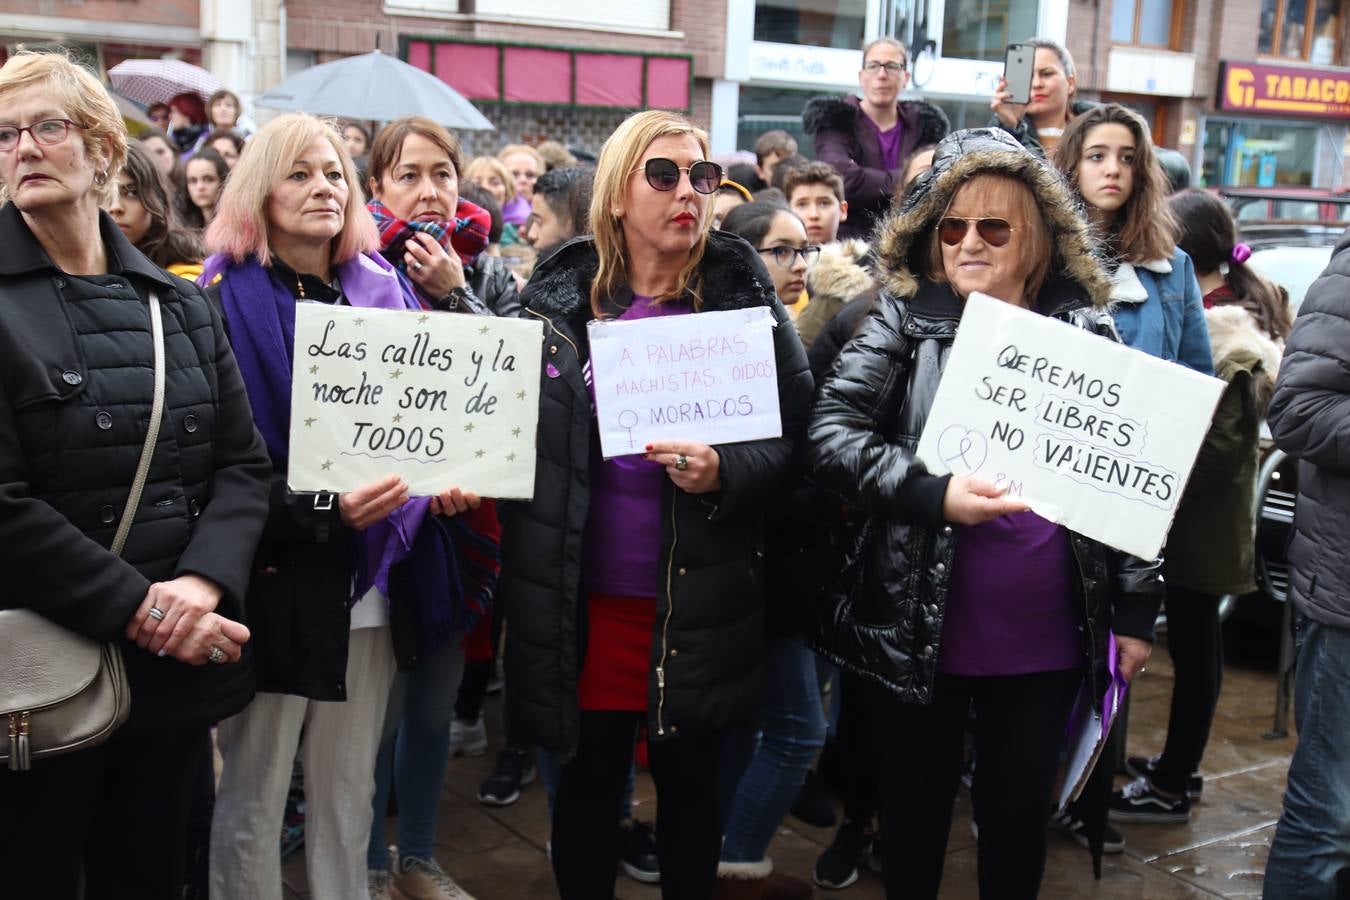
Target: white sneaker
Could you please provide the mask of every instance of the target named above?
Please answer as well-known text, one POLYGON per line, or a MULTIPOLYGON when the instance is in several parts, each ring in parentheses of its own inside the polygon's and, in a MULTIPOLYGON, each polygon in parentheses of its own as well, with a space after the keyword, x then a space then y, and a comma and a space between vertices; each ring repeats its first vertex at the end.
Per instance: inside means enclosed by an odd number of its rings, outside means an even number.
POLYGON ((392 874, 386 870, 368 870, 367 877, 368 894, 369 900, 392 900, 392 895, 390 891, 394 879, 392 874))
POLYGON ((399 861, 394 879, 394 886, 402 896, 410 900, 475 900, 472 896, 457 885, 453 879, 444 871, 434 859, 423 859, 415 857, 405 857, 399 861))
POLYGON ((486 751, 488 742, 485 724, 481 716, 474 722, 466 722, 456 717, 451 722, 450 757, 483 755, 486 751))

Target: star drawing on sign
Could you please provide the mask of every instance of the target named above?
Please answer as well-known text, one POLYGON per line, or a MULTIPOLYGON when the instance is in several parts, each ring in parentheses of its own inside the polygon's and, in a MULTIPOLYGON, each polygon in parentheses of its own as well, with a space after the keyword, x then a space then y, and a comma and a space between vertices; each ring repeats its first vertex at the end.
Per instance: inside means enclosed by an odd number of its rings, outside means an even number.
POLYGON ((522 390, 517 392, 516 396, 518 400, 524 400, 526 397, 526 390, 522 390))
POLYGON ((519 426, 512 429, 512 435, 515 437, 520 437, 522 430, 519 426))
POLYGON ((488 334, 489 330, 489 326, 483 325, 479 330, 479 335, 484 335, 488 334))
POLYGON ((364 318, 358 317, 353 320, 353 324, 357 327, 361 327, 364 322, 364 318))
POLYGON ((507 454, 505 458, 507 462, 514 462, 517 455, 513 452, 507 454))
POLYGON ((392 418, 393 423, 400 423, 402 419, 401 414, 395 414, 392 418))
POLYGON ((307 417, 304 421, 305 427, 311 427, 313 423, 318 420, 314 417, 307 417))
POLYGON ((327 460, 320 466, 323 471, 327 471, 331 469, 332 462, 327 460))
POLYGON ((309 370, 309 374, 313 375, 317 374, 318 370, 318 365, 312 365, 309 370))
POLYGON ((485 450, 480 449, 475 452, 475 458, 481 458, 485 456, 485 450))
POLYGON ((402 372, 401 367, 400 369, 396 369, 390 372, 389 377, 393 379, 397 379, 401 377, 402 372))
POLYGON ((429 317, 427 314, 422 314, 424 315, 419 316, 418 320, 419 324, 424 324, 428 321, 429 317))
POLYGON ((464 424, 464 432, 472 432, 474 429, 474 424, 471 422, 464 424))

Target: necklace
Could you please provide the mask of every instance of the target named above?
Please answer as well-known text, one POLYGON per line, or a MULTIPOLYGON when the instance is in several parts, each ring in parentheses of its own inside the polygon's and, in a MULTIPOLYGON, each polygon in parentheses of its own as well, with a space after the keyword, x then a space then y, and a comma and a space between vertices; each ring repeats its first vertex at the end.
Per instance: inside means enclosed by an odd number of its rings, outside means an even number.
POLYGON ((296 274, 297 290, 299 299, 306 299, 306 295, 304 289, 302 280, 298 272, 296 274))

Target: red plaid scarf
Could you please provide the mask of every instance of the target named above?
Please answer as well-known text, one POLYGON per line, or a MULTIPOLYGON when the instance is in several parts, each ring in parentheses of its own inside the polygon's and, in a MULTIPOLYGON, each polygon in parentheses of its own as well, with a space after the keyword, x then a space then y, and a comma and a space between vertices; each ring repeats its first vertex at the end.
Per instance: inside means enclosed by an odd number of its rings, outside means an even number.
POLYGON ((491 222, 490 213, 465 199, 459 199, 452 222, 410 222, 397 217, 380 201, 373 199, 366 204, 379 229, 382 253, 388 261, 405 271, 404 246, 416 231, 430 234, 444 250, 457 252, 463 266, 472 265, 476 259, 488 246, 491 222))

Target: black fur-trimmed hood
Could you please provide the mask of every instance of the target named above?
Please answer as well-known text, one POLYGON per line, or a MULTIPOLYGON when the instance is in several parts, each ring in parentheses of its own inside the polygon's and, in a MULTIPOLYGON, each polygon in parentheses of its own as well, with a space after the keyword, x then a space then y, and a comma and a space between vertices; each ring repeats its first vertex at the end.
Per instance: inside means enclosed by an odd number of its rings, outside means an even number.
MULTIPOLYGON (((828 130, 853 132, 861 109, 861 100, 855 95, 822 95, 809 100, 802 111, 803 130, 812 135, 828 130)), ((902 100, 897 104, 902 120, 913 120, 917 122, 919 135, 916 145, 938 143, 950 130, 950 122, 942 109, 927 101, 915 100, 902 100)))
MULTIPOLYGON (((775 294, 772 281, 758 253, 744 239, 715 229, 710 233, 702 263, 702 309, 706 311, 727 310, 774 305, 775 294)), ((598 269, 598 257, 592 236, 582 236, 567 242, 537 264, 522 296, 522 303, 528 309, 543 316, 568 318, 580 314, 590 317, 590 290, 598 269)))
POLYGON ((920 176, 899 211, 891 213, 877 228, 876 245, 879 267, 888 290, 897 297, 911 297, 918 287, 914 273, 924 268, 920 259, 925 240, 948 207, 957 188, 980 173, 1001 173, 1020 179, 1029 186, 1050 229, 1056 254, 1050 275, 1062 274, 1078 284, 1097 307, 1106 307, 1113 288, 1096 253, 1078 197, 1057 169, 1031 153, 1007 132, 995 127, 956 131, 940 142, 930 171, 920 176))

